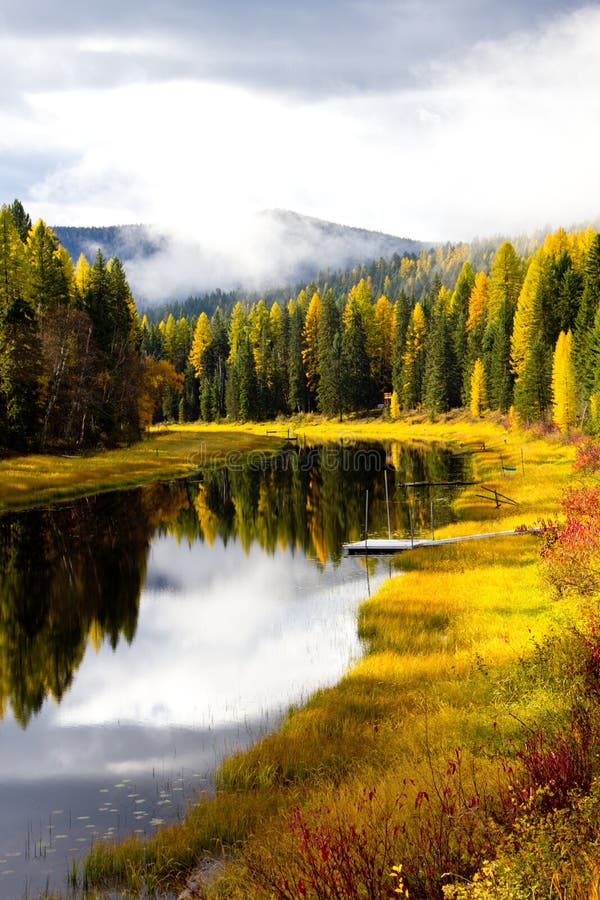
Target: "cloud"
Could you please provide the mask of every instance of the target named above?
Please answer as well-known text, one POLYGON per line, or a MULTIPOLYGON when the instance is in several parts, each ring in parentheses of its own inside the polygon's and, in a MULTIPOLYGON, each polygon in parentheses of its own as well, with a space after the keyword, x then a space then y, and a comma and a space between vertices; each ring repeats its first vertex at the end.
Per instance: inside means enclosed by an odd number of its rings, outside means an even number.
POLYGON ((433 61, 460 59, 474 42, 492 37, 500 40, 520 28, 535 28, 548 16, 573 4, 553 0, 491 2, 487 0, 342 0, 273 3, 268 0, 228 0, 194 3, 184 0, 158 0, 150 6, 141 0, 124 3, 108 0, 99 6, 68 0, 50 6, 41 0, 24 5, 16 0, 5 0, 0 18, 5 36, 2 46, 5 62, 3 74, 11 85, 31 87, 42 82, 49 89, 124 83, 139 80, 154 82, 174 77, 209 80, 272 91, 317 97, 346 95, 364 90, 390 90, 416 83, 419 71, 433 61), (18 51, 10 54, 11 40, 18 51))
MULTIPOLYGON (((237 217, 226 234, 217 232, 211 236, 206 234, 195 238, 173 231, 169 233, 148 229, 148 235, 161 250, 150 257, 132 246, 129 254, 123 254, 128 279, 135 297, 142 307, 221 288, 226 291, 237 289, 260 292, 268 289, 307 283, 321 271, 345 269, 369 260, 404 252, 418 252, 420 246, 415 242, 376 233, 347 228, 281 211, 266 211, 243 219, 237 217)), ((90 248, 90 258, 96 249, 90 248)))
MULTIPOLYGON (((552 2, 527 7, 533 23, 553 12, 540 26, 524 29, 520 4, 433 3, 438 19, 423 16, 423 4, 382 0, 377 5, 328 3, 316 28, 317 6, 278 8, 270 19, 261 3, 251 24, 247 5, 227 6, 234 18, 227 35, 222 15, 204 4, 201 19, 195 7, 175 6, 171 26, 160 39, 148 30, 133 38, 126 31, 87 33, 75 41, 81 59, 92 54, 100 72, 121 60, 113 80, 76 89, 31 90, 24 96, 25 116, 18 107, 1 109, 0 124, 5 156, 27 161, 18 173, 18 184, 26 182, 26 167, 31 165, 32 187, 22 198, 32 213, 56 224, 108 224, 118 222, 153 222, 172 231, 196 258, 197 268, 225 276, 246 253, 258 252, 246 226, 255 210, 287 207, 320 218, 426 240, 453 240, 596 218, 599 181, 595 152, 600 136, 600 57, 600 9, 596 4, 556 16, 552 2), (164 77, 178 49, 180 70, 187 70, 195 47, 200 69, 222 68, 224 78, 164 77), (290 88, 286 72, 297 71, 300 85, 304 66, 315 63, 315 92, 290 88), (257 89, 247 69, 254 66, 269 90, 257 89), (189 25, 187 37, 177 41, 177 30, 189 25), (122 74, 139 66, 138 78, 122 74), (403 57, 403 48, 412 41, 415 47, 403 57), (328 90, 336 79, 346 88, 328 90), (450 29, 442 54, 443 31, 450 29)), ((165 273, 171 265, 173 284, 194 274, 174 245, 163 259, 165 273)), ((74 29, 85 31, 85 13, 74 14, 74 29)), ((154 28, 166 13, 160 4, 150 22, 154 28)), ((45 31, 41 43, 68 39, 45 31)), ((253 261, 259 273, 264 260, 253 261)))

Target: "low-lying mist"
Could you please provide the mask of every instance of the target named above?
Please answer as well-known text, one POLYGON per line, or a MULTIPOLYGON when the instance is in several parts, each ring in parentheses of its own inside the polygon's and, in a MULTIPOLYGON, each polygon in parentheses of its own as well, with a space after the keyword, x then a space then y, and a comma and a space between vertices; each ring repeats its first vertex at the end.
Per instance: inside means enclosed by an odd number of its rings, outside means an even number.
POLYGON ((198 237, 188 231, 145 226, 124 231, 122 243, 114 229, 110 248, 102 246, 102 239, 88 240, 83 252, 93 259, 99 245, 107 255, 119 255, 125 266, 129 282, 137 302, 149 306, 218 289, 226 291, 242 288, 253 292, 309 281, 320 272, 334 271, 397 253, 417 252, 426 245, 418 241, 335 224, 289 212, 275 210, 232 221, 225 229, 206 230, 198 237))

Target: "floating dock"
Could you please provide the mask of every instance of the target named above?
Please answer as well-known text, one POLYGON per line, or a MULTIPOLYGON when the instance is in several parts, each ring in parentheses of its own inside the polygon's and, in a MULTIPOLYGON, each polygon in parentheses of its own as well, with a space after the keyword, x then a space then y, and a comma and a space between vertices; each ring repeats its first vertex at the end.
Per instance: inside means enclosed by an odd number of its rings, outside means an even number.
POLYGON ((426 547, 432 547, 472 540, 528 534, 536 534, 540 532, 539 528, 520 529, 437 539, 397 539, 369 538, 356 542, 343 544, 343 549, 346 554, 353 555, 386 555, 426 547))

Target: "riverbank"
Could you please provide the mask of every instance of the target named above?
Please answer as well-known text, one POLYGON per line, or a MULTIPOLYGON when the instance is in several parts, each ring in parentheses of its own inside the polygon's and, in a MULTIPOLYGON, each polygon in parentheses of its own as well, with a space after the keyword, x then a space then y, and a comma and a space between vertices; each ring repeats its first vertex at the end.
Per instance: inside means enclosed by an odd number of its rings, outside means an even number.
MULTIPOLYGON (((131 840, 113 847, 97 846, 85 864, 88 885, 121 884, 137 897, 145 888, 163 892, 180 889, 202 858, 222 857, 224 865, 211 873, 199 896, 240 898, 320 896, 307 890, 311 880, 341 879, 345 868, 376 863, 382 898, 392 892, 391 866, 401 864, 411 876, 412 896, 433 897, 443 871, 468 878, 502 838, 501 820, 511 818, 511 769, 529 732, 558 733, 568 724, 573 698, 563 675, 569 653, 564 641, 578 615, 572 599, 553 600, 538 568, 539 542, 534 536, 420 550, 403 556, 404 575, 389 580, 360 610, 359 627, 366 649, 365 657, 333 688, 317 692, 302 709, 292 710, 278 732, 268 736, 247 752, 233 755, 221 766, 217 796, 202 798, 180 826, 162 829, 151 841, 131 840)), ((455 443, 471 455, 474 480, 500 486, 520 506, 496 505, 478 497, 478 486, 467 489, 456 503, 461 520, 442 535, 513 528, 556 514, 558 497, 570 481, 574 447, 488 424, 482 428, 459 422, 399 426, 391 423, 303 423, 302 440, 366 438, 434 440, 455 443)))
POLYGON ((8 458, 0 462, 0 511, 37 506, 110 490, 119 490, 138 486, 156 480, 184 477, 198 471, 201 466, 225 464, 233 459, 237 461, 251 453, 270 455, 276 452, 283 442, 277 437, 265 434, 265 430, 239 430, 233 427, 214 429, 182 426, 151 430, 143 440, 125 448, 69 456, 38 454, 8 458))
MULTIPOLYGON (((259 458, 299 442, 303 445, 331 441, 373 440, 424 443, 437 442, 453 446, 457 451, 472 454, 476 463, 475 471, 478 478, 491 478, 502 486, 527 463, 529 480, 538 480, 535 468, 544 455, 563 444, 558 438, 552 443, 520 430, 507 430, 501 423, 490 420, 475 422, 460 416, 446 417, 433 424, 423 416, 396 422, 380 418, 348 419, 341 423, 316 416, 304 416, 280 422, 220 424, 191 423, 152 428, 142 440, 126 448, 74 455, 35 454, 11 457, 0 461, 0 511, 23 508, 71 499, 97 492, 130 488, 155 480, 183 477, 197 471, 203 465, 237 464, 250 454, 259 458), (482 469, 477 461, 483 454, 486 458, 482 469)), ((521 497, 528 510, 541 515, 545 512, 539 505, 545 499, 524 490, 521 497)))

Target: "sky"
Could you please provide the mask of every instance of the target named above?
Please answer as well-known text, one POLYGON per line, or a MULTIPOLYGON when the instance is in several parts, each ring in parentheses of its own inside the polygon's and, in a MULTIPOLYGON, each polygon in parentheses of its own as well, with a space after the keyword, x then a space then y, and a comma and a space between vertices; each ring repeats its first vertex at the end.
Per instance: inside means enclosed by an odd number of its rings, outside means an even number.
POLYGON ((108 0, 96 5, 72 0, 0 0, 0 201, 21 199, 34 221, 39 215, 52 225, 155 223, 196 239, 205 234, 218 242, 259 209, 281 208, 340 223, 426 241, 463 240, 596 220, 600 214, 600 4, 543 0, 255 0, 108 0))

